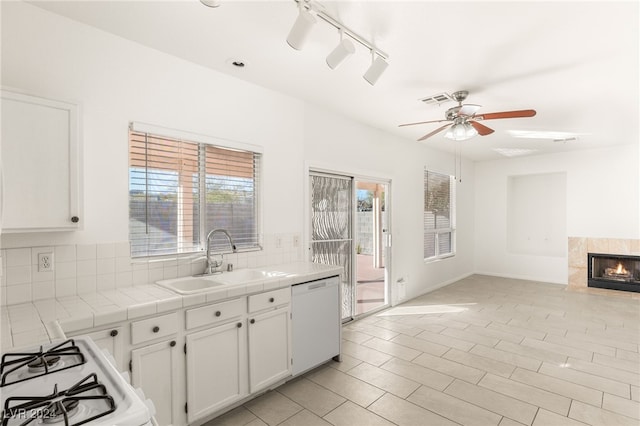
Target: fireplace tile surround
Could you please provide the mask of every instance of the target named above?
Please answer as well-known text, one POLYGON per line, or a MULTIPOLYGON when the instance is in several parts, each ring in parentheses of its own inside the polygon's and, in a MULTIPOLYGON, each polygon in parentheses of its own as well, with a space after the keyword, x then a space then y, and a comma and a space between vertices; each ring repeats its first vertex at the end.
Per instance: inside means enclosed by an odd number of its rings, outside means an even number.
POLYGON ((587 257, 588 253, 616 254, 623 255, 640 255, 640 239, 593 238, 585 237, 568 237, 568 288, 572 290, 579 290, 610 294, 615 293, 627 295, 634 298, 639 297, 638 293, 624 292, 615 290, 588 288, 588 266, 587 257))

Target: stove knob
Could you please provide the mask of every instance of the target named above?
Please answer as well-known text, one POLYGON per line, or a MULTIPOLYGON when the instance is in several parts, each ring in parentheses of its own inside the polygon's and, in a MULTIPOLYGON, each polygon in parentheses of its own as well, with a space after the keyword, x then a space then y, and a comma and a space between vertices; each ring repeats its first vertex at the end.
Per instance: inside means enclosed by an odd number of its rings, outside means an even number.
POLYGON ((129 372, 125 371, 121 372, 120 373, 120 374, 125 381, 129 384, 131 383, 130 378, 129 372))
POLYGON ((103 348, 102 351, 104 356, 107 360, 113 367, 117 368, 116 362, 115 359, 108 350, 109 349, 103 348))
POLYGON ((154 404, 151 399, 145 399, 144 402, 148 409, 151 417, 155 416, 156 412, 156 408, 155 408, 154 404))
POLYGON ((141 400, 143 401, 147 398, 146 397, 143 391, 139 386, 138 388, 134 388, 134 391, 141 400))

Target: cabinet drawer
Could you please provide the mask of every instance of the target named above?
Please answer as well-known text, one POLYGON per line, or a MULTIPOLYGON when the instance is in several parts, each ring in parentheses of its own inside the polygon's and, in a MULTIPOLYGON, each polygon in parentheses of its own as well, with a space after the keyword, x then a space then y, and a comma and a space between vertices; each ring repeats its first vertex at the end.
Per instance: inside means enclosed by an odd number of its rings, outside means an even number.
POLYGON ((245 297, 238 299, 198 308, 192 309, 186 311, 186 329, 191 329, 206 325, 218 323, 241 315, 245 312, 245 297))
POLYGON ((281 289, 267 292, 255 295, 249 296, 248 307, 250 313, 277 306, 284 304, 289 303, 291 299, 291 289, 288 287, 281 289))
POLYGON ((152 340, 170 335, 176 333, 178 328, 178 321, 177 312, 152 318, 131 323, 131 341, 133 345, 143 342, 152 340))

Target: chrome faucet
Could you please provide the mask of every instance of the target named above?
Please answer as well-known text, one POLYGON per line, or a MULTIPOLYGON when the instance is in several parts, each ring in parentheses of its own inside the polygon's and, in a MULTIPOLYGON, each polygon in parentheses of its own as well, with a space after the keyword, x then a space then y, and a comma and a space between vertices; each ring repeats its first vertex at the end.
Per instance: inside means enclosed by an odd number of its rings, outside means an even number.
POLYGON ((204 272, 205 275, 210 274, 222 273, 223 257, 222 253, 219 254, 221 260, 214 259, 212 258, 211 247, 211 240, 215 233, 223 233, 226 237, 228 241, 233 253, 237 252, 235 244, 231 236, 227 230, 218 228, 212 230, 207 234, 206 241, 206 254, 207 264, 206 268, 204 272))

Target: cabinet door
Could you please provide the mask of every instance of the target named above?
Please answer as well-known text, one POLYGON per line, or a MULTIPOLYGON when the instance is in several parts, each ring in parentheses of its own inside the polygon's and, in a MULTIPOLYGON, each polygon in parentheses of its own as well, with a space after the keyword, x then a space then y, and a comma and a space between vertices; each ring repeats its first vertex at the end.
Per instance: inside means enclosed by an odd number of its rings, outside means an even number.
POLYGON ((247 395, 246 327, 243 322, 239 321, 190 334, 186 336, 187 348, 186 360, 187 366, 187 379, 188 423, 225 407, 247 395))
POLYGON ((155 417, 160 425, 169 425, 174 423, 174 407, 177 396, 174 389, 179 389, 177 370, 178 346, 175 340, 150 345, 139 349, 132 350, 131 368, 132 385, 142 389, 146 397, 152 400, 156 409, 155 417))
POLYGON ((3 179, 4 179, 2 198, 3 212, 3 232, 14 232, 60 230, 70 230, 78 228, 80 224, 78 133, 78 117, 76 105, 2 90, 1 94, 2 144, 3 179))
POLYGON ((248 331, 249 339, 249 380, 250 394, 258 391, 290 375, 291 369, 290 306, 287 306, 258 315, 250 315, 249 320, 249 326, 248 331))
POLYGON ((92 339, 96 343, 99 348, 107 350, 113 357, 116 362, 116 367, 119 371, 123 371, 125 368, 123 360, 123 340, 122 327, 112 327, 114 328, 84 334, 92 339))

